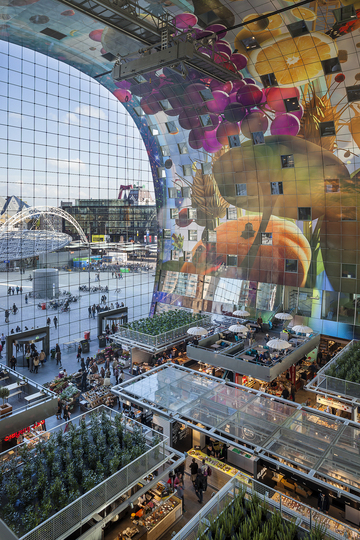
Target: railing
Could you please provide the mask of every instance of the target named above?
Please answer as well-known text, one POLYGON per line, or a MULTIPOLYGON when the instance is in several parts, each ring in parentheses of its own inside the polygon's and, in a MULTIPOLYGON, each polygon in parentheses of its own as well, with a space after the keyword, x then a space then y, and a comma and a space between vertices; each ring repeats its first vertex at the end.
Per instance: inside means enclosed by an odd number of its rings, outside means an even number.
POLYGON ((120 327, 118 332, 111 336, 112 339, 116 338, 120 341, 126 339, 139 344, 151 347, 157 347, 165 345, 165 344, 176 340, 187 335, 187 332, 190 328, 201 325, 202 326, 211 324, 211 316, 206 315, 197 320, 183 326, 178 327, 163 333, 154 336, 137 331, 130 328, 124 328, 120 327))
MULTIPOLYGON (((64 508, 42 523, 36 528, 22 536, 20 540, 56 540, 79 528, 81 524, 87 521, 97 512, 118 498, 136 484, 138 480, 146 474, 158 469, 160 465, 168 461, 165 447, 168 437, 146 427, 147 438, 151 435, 156 435, 162 439, 158 444, 152 447, 138 458, 130 463, 64 508)), ((100 406, 95 411, 100 412, 104 409, 112 422, 118 413, 104 406, 100 406)), ((127 420, 124 424, 125 430, 136 425, 143 429, 144 425, 132 420, 127 420)), ((79 421, 79 423, 84 419, 89 424, 88 418, 94 411, 81 415, 73 419, 72 423, 79 421)), ((48 431, 53 432, 64 428, 64 424, 48 431)), ((16 453, 14 459, 19 456, 18 450, 22 445, 15 448, 16 453)), ((1 524, 0 520, 0 539, 1 537, 1 524)), ((0 458, 8 453, 4 452, 0 458)))
POLYGON ((196 540, 199 536, 201 530, 205 530, 209 526, 209 522, 216 520, 226 507, 232 504, 234 498, 240 491, 246 489, 246 498, 251 498, 254 493, 258 494, 270 512, 279 511, 284 519, 295 521, 298 527, 303 530, 309 531, 313 529, 317 526, 322 526, 324 530, 326 539, 337 540, 343 539, 360 540, 360 535, 358 531, 338 521, 271 488, 241 473, 234 477, 217 493, 213 496, 210 500, 173 538, 173 540, 196 540))

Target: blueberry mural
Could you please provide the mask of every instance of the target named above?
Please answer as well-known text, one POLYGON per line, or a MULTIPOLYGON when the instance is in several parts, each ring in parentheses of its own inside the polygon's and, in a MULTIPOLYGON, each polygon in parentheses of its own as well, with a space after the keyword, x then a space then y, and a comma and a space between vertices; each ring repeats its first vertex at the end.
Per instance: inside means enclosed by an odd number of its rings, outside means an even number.
POLYGON ((159 225, 159 249, 153 307, 161 310, 172 304, 219 313, 231 312, 236 305, 246 305, 255 311, 271 311, 280 297, 315 329, 349 337, 357 334, 357 296, 360 292, 360 274, 358 256, 358 212, 360 125, 359 11, 346 0, 347 10, 331 10, 327 3, 302 5, 284 0, 262 4, 261 10, 241 1, 223 4, 218 0, 209 3, 198 0, 180 2, 160 1, 142 2, 137 5, 137 20, 146 22, 146 31, 157 33, 160 21, 167 21, 168 31, 161 41, 148 43, 141 32, 129 35, 89 14, 53 0, 2 0, 0 8, 0 38, 37 50, 65 62, 96 78, 116 96, 136 122, 147 148, 155 185, 159 225), (180 59, 171 65, 151 67, 140 75, 136 73, 115 82, 111 74, 115 61, 127 64, 173 47, 180 43, 190 43, 203 58, 202 66, 180 59), (222 281, 222 288, 231 283, 232 295, 220 295, 218 288, 222 281), (339 306, 346 310, 347 316, 342 320, 339 306), (216 66, 221 67, 222 74, 215 76, 216 66))

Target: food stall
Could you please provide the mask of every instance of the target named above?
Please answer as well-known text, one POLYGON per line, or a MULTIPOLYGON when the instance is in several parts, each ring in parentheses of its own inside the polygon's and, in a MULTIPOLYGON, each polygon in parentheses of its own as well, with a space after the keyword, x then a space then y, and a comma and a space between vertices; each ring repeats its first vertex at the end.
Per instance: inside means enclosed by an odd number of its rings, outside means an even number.
POLYGON ((109 387, 103 386, 97 386, 92 389, 86 392, 82 393, 81 398, 80 405, 82 410, 85 410, 95 408, 101 405, 105 405, 111 407, 115 404, 115 398, 111 391, 109 387))

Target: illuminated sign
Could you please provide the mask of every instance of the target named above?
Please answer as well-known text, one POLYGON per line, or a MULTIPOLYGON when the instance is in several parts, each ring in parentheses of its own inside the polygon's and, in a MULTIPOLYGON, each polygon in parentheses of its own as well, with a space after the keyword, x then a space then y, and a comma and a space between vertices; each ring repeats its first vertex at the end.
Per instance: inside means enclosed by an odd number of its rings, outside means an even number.
POLYGON ((92 242, 105 242, 105 235, 92 235, 92 242))
POLYGON ((8 441, 15 438, 17 439, 19 436, 25 433, 30 431, 33 427, 34 429, 44 424, 45 424, 45 420, 41 420, 40 422, 36 422, 33 426, 31 426, 24 428, 23 429, 13 433, 14 434, 9 435, 4 438, 4 441, 8 441))

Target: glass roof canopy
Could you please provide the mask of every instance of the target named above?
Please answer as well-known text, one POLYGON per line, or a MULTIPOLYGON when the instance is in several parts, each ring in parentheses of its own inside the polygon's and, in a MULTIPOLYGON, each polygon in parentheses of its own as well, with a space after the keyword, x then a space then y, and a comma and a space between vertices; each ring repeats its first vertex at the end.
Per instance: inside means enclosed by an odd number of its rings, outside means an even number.
POLYGON ((298 404, 293 404, 261 392, 217 379, 174 364, 167 364, 124 384, 114 387, 113 391, 124 399, 136 402, 145 407, 177 419, 193 423, 200 423, 209 430, 215 431, 225 438, 238 439, 240 443, 245 444, 260 457, 274 459, 289 467, 296 468, 298 473, 318 480, 336 484, 337 489, 347 491, 351 488, 359 491, 357 501, 360 496, 360 428, 354 423, 304 407, 298 404))

